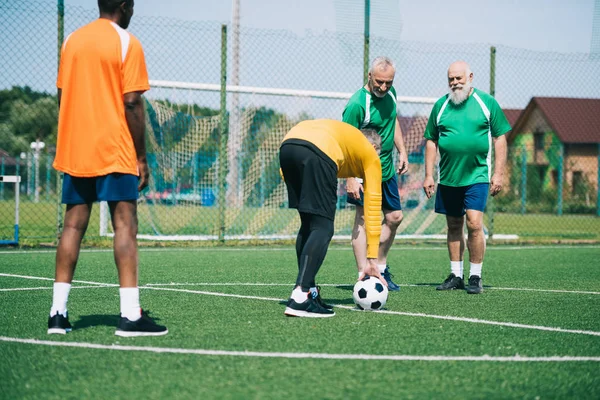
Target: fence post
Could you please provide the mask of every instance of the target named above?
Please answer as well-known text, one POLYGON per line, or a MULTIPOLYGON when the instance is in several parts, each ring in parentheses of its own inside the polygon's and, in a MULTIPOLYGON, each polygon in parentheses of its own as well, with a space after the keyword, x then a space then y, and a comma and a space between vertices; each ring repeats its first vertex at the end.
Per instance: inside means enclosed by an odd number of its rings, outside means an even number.
MULTIPOLYGON (((62 186, 62 175, 60 171, 56 171, 56 196, 57 194, 56 203, 56 243, 58 243, 61 235, 63 222, 62 215, 62 206, 61 202, 62 186)), ((57 23, 57 71, 60 64, 61 52, 62 44, 64 40, 64 0, 57 0, 57 12, 58 16, 57 23)))
POLYGON ((527 149, 525 145, 522 146, 521 163, 521 214, 526 214, 526 209, 527 175, 527 149))
POLYGON ((226 189, 225 185, 227 166, 227 126, 228 120, 226 102, 227 62, 227 26, 223 24, 221 27, 221 79, 220 102, 220 113, 221 117, 220 126, 220 138, 218 176, 219 184, 218 204, 219 210, 219 233, 218 238, 220 242, 224 243, 225 239, 226 221, 225 215, 226 199, 226 189))
POLYGON ((597 147, 598 152, 597 157, 597 216, 600 216, 600 142, 597 147))
POLYGON ((366 83, 368 79, 369 61, 370 36, 370 0, 365 0, 364 15, 364 46, 363 50, 364 54, 363 55, 364 59, 363 60, 363 83, 366 83))
MULTIPOLYGON (((495 46, 491 46, 490 49, 490 95, 495 97, 495 72, 496 50, 495 46)), ((489 199, 487 208, 489 224, 488 229, 488 240, 491 241, 493 240, 494 228, 494 218, 495 218, 493 197, 490 196, 489 199)), ((492 151, 492 155, 490 168, 494 165, 495 151, 492 151)), ((489 145, 493 146, 493 142, 489 145)))
MULTIPOLYGON (((5 159, 3 155, 0 159, 1 160, 0 165, 0 176, 4 176, 5 174, 5 159)), ((3 200, 4 198, 4 184, 0 185, 0 200, 3 200)))
POLYGON ((562 216, 563 212, 563 184, 564 176, 563 178, 564 170, 564 145, 561 143, 559 147, 559 153, 558 176, 558 186, 557 191, 558 189, 557 215, 562 216))

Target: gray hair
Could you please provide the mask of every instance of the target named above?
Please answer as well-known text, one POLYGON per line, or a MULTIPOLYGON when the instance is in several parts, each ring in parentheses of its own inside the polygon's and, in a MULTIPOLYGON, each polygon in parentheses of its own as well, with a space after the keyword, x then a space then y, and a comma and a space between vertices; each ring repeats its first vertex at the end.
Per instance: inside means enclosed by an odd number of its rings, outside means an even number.
POLYGON ((396 66, 394 62, 389 58, 385 56, 377 56, 372 62, 369 69, 369 73, 372 73, 376 68, 383 67, 385 70, 387 67, 391 67, 395 70, 396 70, 396 66))
POLYGON ((380 154, 381 148, 381 137, 377 132, 376 130, 370 128, 366 128, 364 129, 360 129, 360 130, 370 143, 374 146, 377 153, 378 154, 380 154))

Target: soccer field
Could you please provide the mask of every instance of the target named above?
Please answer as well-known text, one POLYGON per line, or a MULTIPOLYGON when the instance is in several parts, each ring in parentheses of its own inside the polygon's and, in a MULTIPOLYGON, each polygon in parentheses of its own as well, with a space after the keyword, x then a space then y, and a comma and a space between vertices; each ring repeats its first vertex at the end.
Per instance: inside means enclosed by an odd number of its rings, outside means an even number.
POLYGON ((65 336, 45 334, 52 293, 55 251, 0 251, 0 346, 0 392, 3 399, 77 398, 344 399, 521 398, 600 399, 600 246, 489 247, 483 269, 484 294, 470 296, 463 291, 439 292, 434 289, 449 273, 446 247, 393 247, 389 262, 402 291, 390 293, 384 312, 357 311, 353 306, 352 289, 356 276, 351 246, 333 245, 317 278, 325 301, 336 305, 336 317, 320 319, 288 318, 282 315, 296 276, 295 252, 292 247, 190 248, 140 249, 140 280, 142 306, 170 330, 167 336, 151 338, 122 338, 114 336, 119 307, 116 270, 111 250, 83 250, 68 305, 73 331, 65 336))

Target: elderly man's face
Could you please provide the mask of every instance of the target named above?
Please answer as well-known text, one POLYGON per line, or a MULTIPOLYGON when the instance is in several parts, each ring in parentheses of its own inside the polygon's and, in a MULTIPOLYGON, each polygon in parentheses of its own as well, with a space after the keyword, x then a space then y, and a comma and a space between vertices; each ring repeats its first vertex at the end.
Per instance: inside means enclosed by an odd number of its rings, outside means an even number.
POLYGON ((368 84, 370 91, 376 96, 380 98, 384 97, 390 89, 393 83, 395 72, 394 68, 389 66, 386 68, 376 68, 367 76, 369 77, 368 84))
POLYGON ((472 72, 468 76, 466 70, 462 67, 457 67, 451 66, 448 72, 448 78, 449 88, 453 91, 460 90, 463 86, 472 81, 472 72))

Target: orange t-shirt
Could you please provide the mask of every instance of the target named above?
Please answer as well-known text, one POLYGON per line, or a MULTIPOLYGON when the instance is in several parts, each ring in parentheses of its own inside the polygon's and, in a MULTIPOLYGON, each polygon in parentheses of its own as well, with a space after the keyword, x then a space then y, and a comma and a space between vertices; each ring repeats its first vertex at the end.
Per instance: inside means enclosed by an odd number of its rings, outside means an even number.
POLYGON ((138 175, 137 157, 133 141, 125 118, 124 94, 132 92, 144 92, 150 88, 143 50, 139 40, 110 20, 101 18, 71 33, 63 43, 57 82, 57 86, 62 92, 58 124, 58 134, 56 156, 53 165, 55 169, 77 177, 95 177, 117 172, 138 175))

